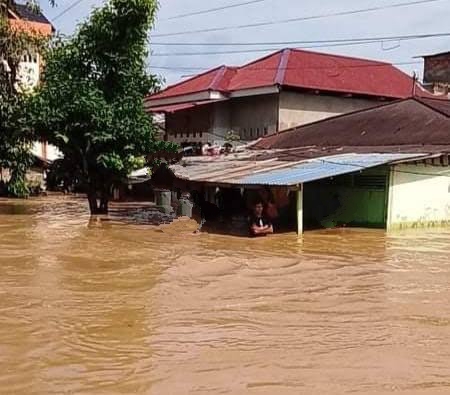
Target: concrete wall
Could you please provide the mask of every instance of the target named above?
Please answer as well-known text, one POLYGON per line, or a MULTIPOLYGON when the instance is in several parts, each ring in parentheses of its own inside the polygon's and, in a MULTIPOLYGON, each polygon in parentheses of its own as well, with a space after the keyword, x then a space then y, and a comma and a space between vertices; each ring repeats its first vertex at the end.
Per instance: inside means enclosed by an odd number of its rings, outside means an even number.
POLYGON ((187 142, 207 142, 220 141, 230 130, 241 137, 241 141, 250 141, 281 130, 333 116, 378 105, 380 101, 298 93, 285 91, 278 94, 271 94, 257 95, 246 97, 234 98, 229 101, 211 104, 166 115, 166 128, 170 140, 178 143, 187 142))
POLYGON ((277 132, 278 112, 278 94, 270 94, 268 95, 260 95, 233 99, 231 103, 231 125, 233 132, 239 135, 242 140, 254 140, 265 135, 277 132))
POLYGON ((425 57, 424 64, 424 83, 443 83, 450 84, 450 52, 434 56, 425 57))
POLYGON ((210 132, 211 134, 209 142, 222 141, 229 131, 231 131, 231 105, 229 101, 221 102, 213 104, 213 124, 212 129, 210 132))
POLYGON ((282 130, 316 121, 345 113, 372 107, 380 104, 380 102, 374 100, 350 98, 298 93, 296 92, 283 91, 280 94, 279 126, 279 130, 282 130))
POLYGON ((450 224, 450 166, 410 165, 403 164, 394 166, 391 171, 390 179, 388 213, 388 229, 398 229, 412 227, 441 226, 450 224))
POLYGON ((168 140, 176 143, 191 142, 200 142, 209 140, 207 134, 212 130, 213 122, 213 107, 208 105, 198 107, 166 115, 166 130, 168 134, 168 140))

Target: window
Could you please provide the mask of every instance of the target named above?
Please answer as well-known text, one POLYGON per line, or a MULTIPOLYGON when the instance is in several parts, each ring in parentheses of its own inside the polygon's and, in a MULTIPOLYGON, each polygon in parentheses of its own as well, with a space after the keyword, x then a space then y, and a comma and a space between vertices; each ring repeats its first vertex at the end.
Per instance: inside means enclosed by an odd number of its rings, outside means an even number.
POLYGON ((174 132, 174 138, 177 138, 177 132, 174 132))
POLYGON ((260 128, 257 128, 257 137, 261 136, 260 135, 260 128))
POLYGON ((201 138, 203 137, 203 133, 201 131, 199 134, 200 139, 201 138))
POLYGON ((268 133, 268 128, 266 127, 264 127, 264 135, 267 135, 268 133))
POLYGON ((180 132, 180 138, 183 138, 183 132, 180 132))
POLYGON ((195 132, 193 132, 193 138, 196 138, 197 133, 195 132))
POLYGON ((186 135, 187 138, 191 137, 190 136, 190 132, 187 132, 186 135))
POLYGON ((250 128, 250 137, 253 137, 253 128, 250 128))

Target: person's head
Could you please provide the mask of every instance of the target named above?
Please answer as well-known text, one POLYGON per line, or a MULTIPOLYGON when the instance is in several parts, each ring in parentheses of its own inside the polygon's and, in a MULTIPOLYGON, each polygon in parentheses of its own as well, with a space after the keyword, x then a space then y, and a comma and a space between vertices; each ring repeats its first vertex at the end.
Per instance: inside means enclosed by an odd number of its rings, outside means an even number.
POLYGON ((264 209, 264 205, 263 201, 258 199, 258 200, 255 201, 253 209, 254 210, 254 214, 259 217, 262 216, 264 209))

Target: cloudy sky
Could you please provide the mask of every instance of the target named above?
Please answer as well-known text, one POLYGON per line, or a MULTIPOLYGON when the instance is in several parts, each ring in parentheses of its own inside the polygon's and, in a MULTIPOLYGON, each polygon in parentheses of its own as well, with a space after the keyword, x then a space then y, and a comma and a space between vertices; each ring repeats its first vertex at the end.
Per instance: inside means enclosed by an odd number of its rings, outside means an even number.
MULTIPOLYGON (((450 33, 450 0, 433 0, 424 4, 417 0, 207 0, 161 0, 157 21, 150 36, 152 54, 149 61, 151 71, 164 77, 167 83, 172 83, 208 68, 222 64, 239 65, 264 55, 277 48, 318 46, 313 50, 390 61, 409 74, 422 72, 422 63, 414 56, 450 50, 450 36, 412 40, 376 42, 360 45, 333 45, 318 43, 290 45, 273 43, 300 41, 322 41, 444 33, 450 33), (329 15, 376 7, 376 11, 344 15, 329 15), (246 5, 187 16, 189 14, 242 3, 246 5), (275 22, 269 25, 254 27, 236 27, 261 22, 275 22), (286 19, 311 17, 322 16, 307 20, 277 23, 286 19), (416 2, 408 6, 380 9, 387 5, 416 2), (259 43, 252 46, 239 46, 223 45, 233 43, 259 43), (203 53, 199 55, 179 56, 188 52, 203 53), (169 45, 185 43, 201 45, 189 46, 169 45), (210 32, 191 32, 206 29, 218 29, 210 32), (216 53, 216 52, 240 52, 238 53, 216 53)), ((46 15, 60 32, 71 35, 78 23, 88 17, 93 7, 100 6, 103 0, 58 0, 57 8, 51 8, 42 0, 41 5, 46 15), (70 11, 60 14, 72 5, 70 11)))

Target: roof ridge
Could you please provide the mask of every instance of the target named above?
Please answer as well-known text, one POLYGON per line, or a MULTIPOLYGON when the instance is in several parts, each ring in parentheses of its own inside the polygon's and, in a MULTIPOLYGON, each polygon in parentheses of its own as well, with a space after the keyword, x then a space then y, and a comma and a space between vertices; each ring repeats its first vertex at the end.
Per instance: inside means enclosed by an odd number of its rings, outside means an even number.
POLYGON ((169 85, 163 89, 157 92, 155 92, 149 95, 147 95, 145 99, 150 100, 152 96, 157 95, 166 91, 173 88, 203 76, 227 66, 223 65, 221 65, 214 68, 205 71, 199 74, 197 74, 189 78, 180 81, 174 84, 170 85, 169 85))
POLYGON ((291 53, 291 49, 287 48, 282 51, 279 64, 275 78, 275 83, 279 85, 283 85, 284 83, 286 72, 287 65, 289 61, 289 58, 291 53))
POLYGON ((326 52, 312 51, 299 48, 291 48, 290 50, 294 52, 298 52, 310 54, 314 54, 324 56, 330 56, 351 60, 357 60, 362 61, 379 64, 387 65, 391 66, 395 68, 395 67, 392 63, 385 61, 376 60, 364 58, 345 55, 326 52))
POLYGON ((211 82, 209 89, 214 90, 218 90, 218 86, 225 75, 226 71, 228 70, 228 66, 224 65, 222 65, 219 71, 211 82))
POLYGON ((446 118, 450 118, 450 115, 443 111, 430 105, 423 100, 435 100, 440 102, 444 102, 446 101, 432 98, 425 98, 414 96, 410 98, 417 102, 421 105, 426 107, 441 115, 442 115, 446 118))
POLYGON ((281 49, 277 51, 273 52, 272 52, 269 54, 260 58, 254 60, 241 66, 236 67, 239 69, 242 69, 247 67, 256 63, 258 63, 269 58, 281 53, 287 49, 291 49, 289 48, 284 48, 286 49, 281 49))

